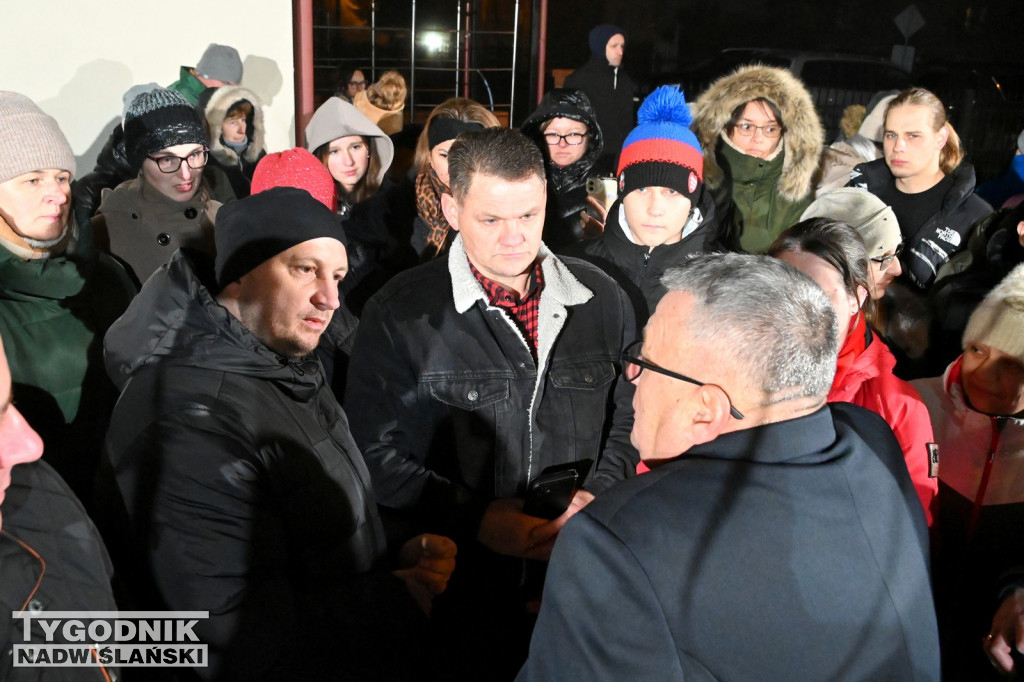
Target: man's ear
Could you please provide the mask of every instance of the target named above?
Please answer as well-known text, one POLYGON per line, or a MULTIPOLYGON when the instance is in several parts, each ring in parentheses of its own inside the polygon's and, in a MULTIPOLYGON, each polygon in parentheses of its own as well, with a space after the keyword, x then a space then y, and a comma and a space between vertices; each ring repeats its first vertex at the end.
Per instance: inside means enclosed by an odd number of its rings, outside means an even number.
POLYGON ((452 195, 444 191, 441 195, 441 204, 442 212, 451 227, 457 231, 459 230, 458 218, 459 216, 459 208, 458 204, 452 195))
POLYGON ((727 394, 722 387, 712 384, 706 384, 698 388, 698 404, 693 414, 691 425, 691 434, 695 444, 710 442, 724 432, 731 417, 730 410, 731 403, 727 394))
POLYGON ((937 149, 941 150, 944 148, 949 136, 949 128, 947 122, 938 132, 938 144, 937 149))

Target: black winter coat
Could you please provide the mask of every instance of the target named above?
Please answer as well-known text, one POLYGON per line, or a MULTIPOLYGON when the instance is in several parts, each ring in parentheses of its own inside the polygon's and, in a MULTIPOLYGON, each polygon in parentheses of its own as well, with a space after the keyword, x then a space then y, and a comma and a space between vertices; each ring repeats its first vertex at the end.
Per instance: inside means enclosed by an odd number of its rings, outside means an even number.
POLYGON ((538 363, 523 335, 504 311, 486 304, 482 287, 471 272, 459 234, 446 255, 396 276, 366 305, 350 363, 345 405, 383 506, 393 508, 418 531, 437 532, 454 538, 459 546, 459 564, 447 591, 436 600, 432 619, 447 633, 439 650, 445 679, 511 679, 524 660, 531 619, 527 612, 527 600, 539 596, 538 582, 547 564, 497 554, 476 539, 486 505, 498 498, 525 497, 528 484, 550 465, 591 462, 584 485, 595 495, 634 473, 639 457, 628 440, 632 425, 632 385, 620 378, 618 360, 622 347, 634 338, 632 310, 622 291, 599 269, 575 259, 560 261, 542 248, 544 286, 539 303, 538 363))
POLYGON ((710 192, 704 191, 701 196, 699 214, 690 219, 698 221, 698 226, 679 242, 651 248, 628 240, 620 221, 621 197, 610 209, 604 231, 600 237, 577 243, 563 250, 566 255, 577 257, 594 264, 613 278, 625 292, 629 298, 635 313, 637 333, 641 332, 666 291, 660 280, 667 269, 679 265, 693 254, 721 250, 719 226, 710 192))
POLYGON ((543 239, 545 244, 553 249, 581 240, 583 236, 579 213, 587 209, 586 183, 604 148, 604 138, 592 106, 586 94, 579 90, 555 89, 545 94, 538 107, 524 122, 521 131, 535 142, 544 154, 547 180, 547 201, 543 239), (587 148, 582 158, 566 167, 560 167, 552 162, 540 126, 549 119, 561 117, 584 123, 588 128, 587 148))
POLYGON ((100 206, 102 189, 113 188, 126 181, 134 178, 139 174, 130 167, 124 146, 124 131, 119 121, 115 126, 99 154, 93 171, 73 181, 72 186, 72 194, 76 215, 81 223, 93 217, 100 206))
POLYGON ((399 272, 417 264, 419 259, 411 244, 412 227, 415 216, 415 201, 409 201, 409 188, 385 177, 379 189, 370 198, 338 211, 342 216, 342 225, 348 240, 349 271, 340 287, 344 304, 356 317, 360 316, 366 301, 392 277, 399 272))
POLYGON ((720 435, 658 468, 615 487, 569 520, 556 543, 529 659, 517 680, 656 680, 678 682, 725 680, 861 681, 866 680, 938 681, 939 646, 929 578, 927 526, 898 444, 882 418, 854 405, 837 403, 802 417, 720 435))
MULTIPOLYGON (((11 484, 0 507, 2 530, 0 534, 0 680, 110 680, 102 667, 12 667, 12 645, 24 643, 22 619, 11 619, 12 611, 117 611, 111 588, 112 566, 100 536, 82 505, 57 473, 44 461, 16 465, 11 472, 11 484)), ((46 643, 45 634, 37 620, 33 620, 31 643, 46 643)), ((54 643, 67 643, 58 627, 54 643)))
MULTIPOLYGON (((954 178, 953 184, 943 200, 941 209, 915 230, 908 226, 901 226, 904 240, 904 249, 900 258, 904 275, 919 290, 926 291, 930 288, 939 268, 958 252, 966 247, 971 228, 980 220, 992 212, 991 206, 973 193, 975 188, 975 174, 973 166, 967 163, 962 163, 950 173, 954 178)), ((876 195, 881 196, 894 179, 884 158, 856 165, 851 174, 851 179, 847 186, 866 189, 876 195)))
POLYGON ((540 372, 523 336, 503 311, 485 304, 483 290, 470 271, 460 235, 446 255, 396 277, 369 302, 360 323, 352 355, 345 403, 352 418, 353 433, 371 470, 381 505, 403 509, 418 508, 435 532, 473 540, 483 507, 495 498, 525 495, 528 483, 549 465, 589 459, 594 465, 587 486, 597 492, 634 473, 638 457, 628 438, 632 425, 632 385, 619 380, 619 353, 633 338, 633 318, 627 298, 607 276, 592 265, 573 259, 560 261, 543 250, 545 283, 541 298, 539 341, 540 372))
POLYGON ((326 678, 333 675, 352 679, 404 677, 415 660, 416 630, 422 618, 401 582, 392 575, 370 573, 385 552, 385 538, 366 467, 351 437, 346 416, 324 383, 323 369, 317 360, 286 360, 270 350, 213 298, 206 285, 210 264, 178 251, 147 283, 126 314, 112 327, 105 344, 108 372, 124 390, 111 421, 107 447, 130 543, 128 571, 150 577, 147 606, 180 610, 209 610, 212 616, 195 628, 199 638, 210 645, 210 669, 196 669, 201 676, 239 679, 326 678), (389 649, 401 642, 403 657, 389 649))
POLYGON ((597 116, 597 120, 604 137, 604 151, 596 168, 599 175, 617 175, 617 161, 626 137, 636 124, 634 100, 638 89, 634 82, 621 66, 616 68, 609 65, 604 53, 591 56, 589 62, 565 78, 564 87, 583 91, 588 97, 597 116))

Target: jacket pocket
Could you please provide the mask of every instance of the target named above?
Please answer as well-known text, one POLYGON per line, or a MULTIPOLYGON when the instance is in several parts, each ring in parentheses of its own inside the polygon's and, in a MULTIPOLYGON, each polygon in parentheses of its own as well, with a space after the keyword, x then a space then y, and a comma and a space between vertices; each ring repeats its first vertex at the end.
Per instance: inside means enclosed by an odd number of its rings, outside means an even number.
POLYGON ((547 387, 537 418, 539 428, 543 434, 545 458, 539 464, 540 468, 553 464, 586 459, 597 460, 607 427, 606 421, 610 411, 610 396, 618 372, 615 364, 609 359, 596 359, 568 364, 561 364, 551 368, 547 387))
POLYGON ((436 380, 428 382, 430 393, 433 398, 447 405, 463 410, 472 411, 491 406, 510 397, 510 385, 507 379, 489 379, 436 380))
POLYGON ((590 361, 554 367, 550 370, 550 379, 555 388, 564 389, 593 390, 600 389, 613 381, 618 374, 614 364, 609 361, 600 361, 590 361))

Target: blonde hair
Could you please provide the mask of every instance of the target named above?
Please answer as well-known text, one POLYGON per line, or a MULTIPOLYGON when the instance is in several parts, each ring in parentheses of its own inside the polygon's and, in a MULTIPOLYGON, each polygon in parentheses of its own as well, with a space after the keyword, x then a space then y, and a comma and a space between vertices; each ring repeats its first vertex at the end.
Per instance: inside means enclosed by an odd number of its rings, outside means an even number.
POLYGON ((479 123, 486 128, 497 127, 501 125, 496 116, 482 105, 471 99, 460 97, 453 97, 443 102, 431 111, 417 142, 413 164, 418 173, 426 170, 430 163, 429 131, 432 120, 436 118, 451 118, 466 122, 474 122, 479 123))
POLYGON ((369 102, 378 108, 387 111, 395 111, 403 109, 407 94, 407 88, 405 79, 399 72, 391 70, 383 73, 378 81, 368 86, 366 90, 366 95, 369 102))
POLYGON ((932 117, 932 123, 933 131, 937 133, 944 127, 948 130, 947 141, 940 152, 939 165, 941 171, 947 175, 957 168, 964 158, 964 152, 958 135, 946 116, 945 108, 940 99, 932 92, 923 88, 916 87, 905 90, 891 100, 886 109, 886 121, 890 112, 894 109, 901 106, 921 106, 930 110, 932 117))

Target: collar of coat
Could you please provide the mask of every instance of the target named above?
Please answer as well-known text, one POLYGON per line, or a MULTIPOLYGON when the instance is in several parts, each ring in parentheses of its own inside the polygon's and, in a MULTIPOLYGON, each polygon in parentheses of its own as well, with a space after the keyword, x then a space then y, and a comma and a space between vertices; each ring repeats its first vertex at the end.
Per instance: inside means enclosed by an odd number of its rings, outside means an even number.
MULTIPOLYGON (((545 284, 541 299, 566 306, 580 305, 590 300, 594 296, 593 292, 577 280, 565 264, 541 244, 537 257, 540 261, 545 284)), ((448 261, 448 266, 452 281, 454 305, 458 313, 464 313, 480 301, 488 305, 486 293, 471 271, 461 235, 459 233, 451 245, 448 261)))

